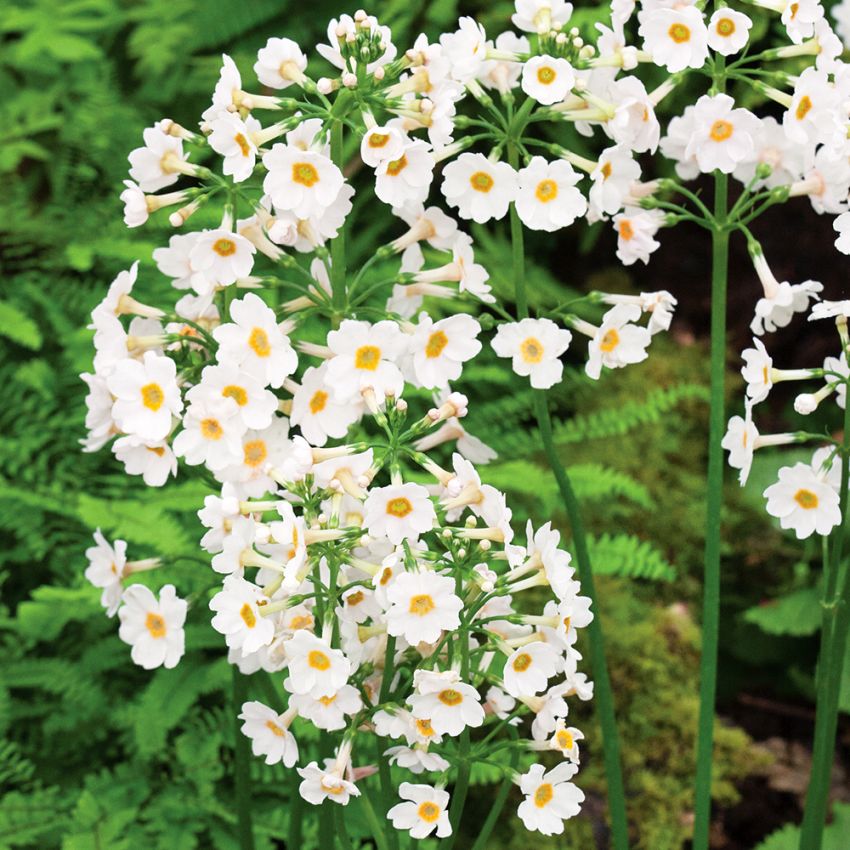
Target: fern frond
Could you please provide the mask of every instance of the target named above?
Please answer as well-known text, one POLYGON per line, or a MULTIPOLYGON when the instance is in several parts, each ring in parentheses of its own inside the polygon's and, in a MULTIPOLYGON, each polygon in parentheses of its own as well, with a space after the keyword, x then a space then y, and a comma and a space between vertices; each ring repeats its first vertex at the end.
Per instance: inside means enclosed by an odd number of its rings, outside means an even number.
POLYGON ((597 537, 592 536, 588 538, 588 546, 594 571, 598 574, 632 578, 642 578, 659 581, 673 581, 676 577, 676 570, 650 543, 628 534, 620 534, 612 535, 607 533, 597 537))

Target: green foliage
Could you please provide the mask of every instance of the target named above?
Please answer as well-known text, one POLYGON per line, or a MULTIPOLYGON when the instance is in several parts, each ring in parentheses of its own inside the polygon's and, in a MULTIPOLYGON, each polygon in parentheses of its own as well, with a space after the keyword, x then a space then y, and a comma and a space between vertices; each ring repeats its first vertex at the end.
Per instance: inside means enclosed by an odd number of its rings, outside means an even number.
POLYGON ((600 537, 589 537, 588 544, 592 564, 596 574, 669 581, 676 579, 676 570, 649 542, 638 540, 635 536, 624 534, 605 534, 600 537))
POLYGON ((744 612, 743 616, 746 621, 756 625, 768 634, 777 635, 789 635, 797 637, 813 635, 820 630, 823 609, 821 603, 822 592, 817 588, 804 588, 772 600, 762 605, 753 607, 744 612))
MULTIPOLYGON (((850 834, 850 804, 835 803, 833 810, 833 821, 825 830, 823 838, 822 850, 846 850, 848 838, 850 834)), ((767 839, 759 844, 754 850, 799 850, 800 831, 799 827, 792 825, 788 825, 770 835, 767 839)))

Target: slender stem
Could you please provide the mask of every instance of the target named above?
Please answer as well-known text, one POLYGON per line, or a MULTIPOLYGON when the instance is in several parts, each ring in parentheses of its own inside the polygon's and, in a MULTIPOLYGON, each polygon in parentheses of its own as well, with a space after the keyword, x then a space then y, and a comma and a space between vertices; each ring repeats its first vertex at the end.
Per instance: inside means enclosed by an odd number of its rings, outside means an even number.
MULTIPOLYGON (((446 850, 451 850, 458 838, 460 823, 467 795, 470 773, 470 737, 469 728, 465 727, 461 733, 458 751, 458 759, 459 763, 458 776, 454 786, 449 814, 452 829, 452 833, 446 845, 446 850)), ((461 649, 461 677, 464 682, 469 682, 469 634, 465 631, 460 633, 461 649)), ((458 572, 457 583, 461 580, 458 572)))
POLYGON ((247 679, 234 664, 232 682, 234 727, 235 741, 234 745, 235 753, 234 779, 235 785, 235 799, 237 811, 237 830, 240 850, 254 850, 255 845, 251 817, 252 791, 251 787, 250 766, 251 753, 248 738, 241 732, 238 714, 248 695, 247 679))
POLYGON ((485 850, 489 837, 493 830, 503 809, 513 782, 513 776, 519 757, 519 748, 516 744, 518 736, 515 728, 509 725, 508 730, 513 745, 510 750, 511 768, 502 783, 492 803, 487 817, 479 832, 471 850, 485 850))
POLYGON ((839 575, 841 569, 848 514, 848 483, 850 483, 848 449, 850 445, 850 404, 845 405, 840 502, 843 519, 833 534, 833 544, 824 563, 825 583, 821 645, 817 677, 817 699, 811 776, 807 792, 800 838, 800 850, 821 850, 833 762, 840 688, 850 625, 850 570, 845 570, 840 582, 839 575))
MULTIPOLYGON (((388 830, 386 823, 382 823, 377 814, 368 793, 364 792, 359 798, 364 813, 373 833, 372 837, 378 849, 379 850, 388 850, 388 846, 385 837, 385 835, 388 830)), ((295 850, 299 850, 301 844, 292 846, 295 850)))
MULTIPOLYGON (((332 300, 334 311, 334 324, 338 325, 344 313, 346 302, 346 229, 344 224, 339 228, 337 236, 331 242, 331 277, 332 300)), ((332 123, 330 136, 331 157, 334 162, 341 170, 343 166, 344 152, 343 121, 339 118, 332 123)))
MULTIPOLYGON (((627 850, 629 842, 626 803, 613 696, 605 654, 604 639, 596 596, 594 579, 581 512, 568 474, 561 461, 554 443, 545 392, 541 391, 534 394, 535 411, 542 443, 550 466, 554 475, 569 519, 583 593, 590 598, 596 615, 588 627, 592 673, 595 684, 595 706, 598 714, 602 735, 603 758, 608 789, 608 800, 611 819, 613 850, 627 850)), ((525 263, 522 225, 513 203, 510 209, 510 220, 516 305, 519 318, 526 318, 529 314, 525 283, 525 263)), ((509 155, 514 168, 518 163, 518 152, 510 145, 509 155)))
MULTIPOLYGON (((726 307, 729 235, 726 225, 728 202, 728 176, 715 171, 714 227, 712 234, 711 344, 710 351, 710 401, 705 544, 701 658, 700 667, 700 697, 696 759, 694 850, 708 850, 711 806, 711 782, 719 629, 721 521, 724 462, 721 444, 725 429, 726 307)), ((722 64, 723 57, 718 57, 718 65, 722 64)))

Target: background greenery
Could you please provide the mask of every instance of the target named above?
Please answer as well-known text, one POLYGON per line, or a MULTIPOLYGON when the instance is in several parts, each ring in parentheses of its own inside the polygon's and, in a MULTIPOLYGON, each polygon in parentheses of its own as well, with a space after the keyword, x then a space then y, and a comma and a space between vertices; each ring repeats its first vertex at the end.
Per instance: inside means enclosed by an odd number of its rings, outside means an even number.
MULTIPOLYGON (((235 848, 231 771, 235 713, 220 638, 199 620, 187 629, 188 656, 176 670, 147 673, 135 667, 82 575, 92 529, 128 539, 132 558, 163 554, 180 589, 201 596, 208 580, 198 558, 196 510, 205 490, 185 478, 159 492, 123 475, 109 453, 81 454, 85 388, 77 377, 92 361, 87 315, 115 274, 138 257, 150 271, 150 250, 167 239, 166 229, 125 230, 117 194, 142 128, 165 115, 190 126, 207 103, 224 49, 246 68, 268 35, 289 35, 306 47, 321 39, 327 20, 342 10, 336 0, 272 0, 5 0, 0 6, 0 320, 0 586, 0 848, 103 850, 235 848)), ((657 336, 649 362, 591 383, 576 361, 554 393, 556 436, 584 502, 590 529, 619 713, 635 847, 647 850, 682 848, 689 834, 695 722, 706 395, 704 293, 699 246, 688 250, 693 279, 682 281, 683 254, 665 245, 648 272, 629 275, 616 267, 609 235, 578 227, 559 240, 531 240, 531 290, 536 306, 563 300, 566 288, 671 289, 683 300, 683 325, 671 340, 657 336)), ((799 813, 799 791, 776 791, 777 749, 755 744, 747 733, 808 745, 808 709, 819 619, 816 547, 801 550, 766 522, 759 494, 786 455, 760 456, 747 490, 730 487, 727 500, 721 705, 715 792, 717 846, 747 848, 799 813), (803 713, 798 723, 771 720, 783 706, 803 713), (774 708, 753 709, 752 696, 766 691, 774 708)), ((525 385, 486 360, 468 370, 465 389, 474 399, 468 427, 501 453, 485 477, 511 494, 519 523, 529 514, 564 522, 554 485, 538 455, 525 385)), ((477 14, 494 33, 507 24, 510 4, 447 0, 390 0, 373 9, 404 44, 405 34, 438 33, 463 13, 477 14)), ((588 706, 579 707, 576 723, 587 732, 582 783, 589 795, 585 816, 570 823, 566 841, 534 840, 538 847, 606 845, 604 787, 596 728, 588 706)), ((292 778, 255 760, 253 765, 258 848, 282 847, 292 778)), ((510 267, 504 233, 474 232, 484 264, 496 270, 510 267)), ((525 847, 529 841, 510 809, 492 847, 525 847)), ((771 837, 764 850, 791 847, 793 826, 771 837)), ((487 810, 489 796, 473 795, 468 824, 487 810)), ((756 298, 752 273, 741 263, 750 303, 756 298)), ((495 289, 509 298, 511 281, 495 273, 495 289)), ((793 418, 780 397, 776 420, 793 418)), ((588 26, 598 11, 591 5, 579 17, 588 26)), ((836 809, 838 834, 850 809, 836 809)), ((677 246, 699 237, 675 235, 677 246)), ((843 704, 850 709, 850 674, 843 704)))

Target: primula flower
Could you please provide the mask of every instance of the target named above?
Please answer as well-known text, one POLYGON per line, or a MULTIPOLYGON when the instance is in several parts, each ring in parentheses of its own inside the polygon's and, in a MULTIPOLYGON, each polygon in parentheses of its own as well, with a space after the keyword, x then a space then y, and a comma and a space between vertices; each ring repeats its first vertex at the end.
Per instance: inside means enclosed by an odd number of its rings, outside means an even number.
POLYGON ((121 582, 125 570, 127 543, 123 540, 116 540, 113 545, 108 542, 98 528, 94 533, 95 546, 86 549, 85 556, 89 563, 85 571, 85 578, 96 587, 102 589, 100 603, 106 610, 107 616, 112 617, 118 610, 121 602, 123 590, 121 582))
POLYGON ((640 306, 629 304, 619 304, 608 311, 603 318, 602 324, 594 333, 589 346, 589 358, 586 365, 586 372, 591 378, 598 379, 603 365, 609 368, 620 368, 630 364, 641 362, 648 356, 646 350, 651 340, 651 335, 647 329, 635 325, 641 314, 640 306))
POLYGON ((435 162, 429 143, 419 140, 405 142, 397 157, 379 162, 376 169, 375 193, 379 199, 394 207, 399 207, 409 203, 422 203, 428 196, 433 175, 435 162))
POLYGON ((503 162, 492 162, 479 153, 462 153, 459 157, 446 165, 443 171, 442 191, 449 205, 458 209, 458 214, 463 218, 482 223, 494 218, 501 219, 507 214, 509 204, 515 199, 517 192, 517 175, 511 166, 503 162))
POLYGON ((439 39, 444 55, 449 63, 452 77, 463 84, 480 73, 481 67, 486 58, 487 48, 487 38, 483 26, 470 17, 461 17, 458 22, 458 28, 455 32, 442 34, 439 39))
POLYGON ((183 429, 175 438, 173 444, 175 455, 184 458, 188 465, 205 464, 212 471, 220 470, 231 464, 239 461, 241 454, 241 437, 247 428, 239 414, 238 406, 229 399, 209 397, 198 399, 189 406, 183 419, 183 429))
POLYGON ((547 162, 543 157, 535 156, 517 175, 518 190, 516 200, 516 209, 523 223, 531 229, 552 232, 570 225, 587 211, 587 201, 576 186, 581 177, 567 161, 547 162))
POLYGON ((521 87, 527 95, 543 105, 551 105, 564 100, 574 86, 576 79, 574 70, 567 60, 546 55, 531 57, 523 66, 521 82, 521 87))
POLYGON ((240 731, 252 741, 252 751, 255 756, 264 756, 266 764, 282 763, 286 767, 291 769, 298 761, 298 748, 297 743, 289 728, 295 713, 292 709, 280 715, 269 707, 258 701, 244 702, 238 719, 244 721, 240 731))
POLYGON ((584 793, 570 781, 578 771, 578 766, 569 762, 564 762, 547 772, 542 765, 535 764, 519 778, 520 788, 526 796, 518 808, 518 814, 528 830, 540 832, 544 835, 559 835, 563 833, 563 821, 577 815, 585 798, 584 793))
POLYGON ((124 464, 125 471, 130 475, 141 475, 146 485, 152 487, 159 487, 164 485, 169 477, 177 475, 177 459, 170 445, 165 441, 146 442, 134 436, 128 435, 118 439, 113 443, 112 450, 118 460, 124 464))
MULTIPOLYGON (((344 729, 348 723, 346 718, 356 715, 364 706, 358 690, 351 685, 345 684, 334 694, 317 698, 309 694, 298 694, 294 693, 290 696, 289 705, 298 712, 299 716, 309 721, 319 729, 330 731, 344 729)), ((284 684, 288 691, 292 689, 284 684)))
POLYGON ((319 447, 324 445, 329 438, 344 438, 352 424, 359 420, 363 412, 362 399, 355 397, 345 403, 337 401, 327 375, 327 361, 318 367, 310 366, 305 371, 300 384, 293 392, 292 407, 290 418, 291 424, 298 427, 305 438, 311 445, 319 447))
POLYGON ((263 183, 263 189, 270 197, 276 210, 292 211, 300 220, 315 216, 320 217, 334 203, 343 187, 344 179, 341 171, 329 158, 319 153, 280 143, 276 143, 263 157, 263 163, 268 171, 263 183))
POLYGON ((448 813, 449 794, 444 790, 427 785, 404 782, 399 785, 399 795, 405 802, 398 803, 388 810, 387 815, 396 829, 409 831, 412 838, 419 839, 425 838, 433 832, 440 838, 451 835, 452 831, 448 813))
POLYGON ((249 178, 254 170, 258 148, 253 136, 262 129, 258 121, 250 115, 243 120, 236 114, 225 111, 220 113, 210 122, 211 132, 208 137, 210 147, 224 158, 222 170, 224 174, 232 176, 235 182, 241 182, 249 178))
POLYGON ((243 236, 224 228, 201 232, 194 243, 189 258, 190 265, 196 273, 192 278, 192 286, 201 295, 208 294, 211 288, 217 286, 225 286, 249 275, 254 263, 255 246, 243 236))
POLYGON ((426 691, 413 694, 409 699, 414 717, 430 720, 431 725, 437 734, 457 737, 466 727, 477 728, 484 723, 484 712, 478 692, 471 685, 458 681, 447 681, 442 683, 436 682, 430 684, 426 691))
POLYGON ((721 55, 728 56, 738 52, 746 46, 753 21, 746 15, 738 11, 725 7, 714 10, 708 25, 708 32, 707 41, 710 48, 721 55))
POLYGON ((491 344, 497 355, 512 358, 512 368, 518 375, 530 377, 531 386, 540 389, 549 388, 560 381, 563 373, 563 365, 559 358, 567 350, 572 338, 570 331, 560 328, 550 319, 527 319, 514 323, 504 323, 499 326, 491 344))
POLYGON ((613 222, 618 238, 616 255, 625 266, 631 265, 639 260, 647 264, 652 253, 659 248, 660 244, 654 237, 665 221, 665 214, 659 210, 643 210, 635 208, 627 208, 624 212, 614 216, 613 222))
POLYGON ((420 643, 435 643, 443 631, 457 628, 460 623, 459 611, 464 607, 461 599, 456 596, 454 579, 431 572, 403 572, 390 582, 387 592, 387 599, 390 605, 387 615, 387 629, 389 634, 403 637, 410 644, 414 646, 420 643))
POLYGON ((375 487, 371 489, 364 505, 364 526, 373 537, 387 537, 395 546, 405 540, 415 541, 422 534, 430 530, 436 523, 436 514, 427 490, 421 485, 411 482, 383 487, 375 487))
POLYGON ((186 395, 187 400, 192 403, 208 398, 218 398, 229 399, 236 407, 239 417, 247 428, 263 429, 269 426, 278 407, 278 398, 262 386, 258 380, 234 365, 212 365, 205 367, 201 375, 201 382, 189 390, 186 395))
POLYGON ((797 463, 789 467, 782 467, 779 471, 779 480, 764 491, 767 512, 772 516, 779 518, 781 528, 794 530, 798 539, 805 539, 813 534, 828 535, 834 527, 842 521, 838 493, 806 463, 797 463))
POLYGON ((426 313, 421 313, 408 347, 411 381, 415 385, 431 389, 447 387, 452 382, 460 378, 464 363, 476 356, 482 347, 477 338, 481 331, 479 322, 467 314, 459 314, 434 322, 426 313))
POLYGON ((516 698, 538 694, 548 688, 548 680, 562 671, 563 661, 560 653, 550 644, 540 641, 536 641, 517 648, 505 661, 503 676, 505 691, 516 698))
POLYGON ((169 584, 162 587, 158 601, 150 589, 137 583, 124 590, 122 605, 117 612, 120 620, 119 638, 132 646, 131 655, 132 661, 145 669, 153 669, 161 666, 174 668, 185 653, 185 638, 183 627, 186 618, 187 602, 177 597, 174 586, 169 584))
POLYGON ((145 146, 134 150, 129 154, 128 158, 131 165, 130 176, 144 192, 156 192, 174 183, 179 179, 181 172, 192 168, 186 163, 187 155, 183 152, 182 139, 167 134, 157 127, 146 128, 143 134, 145 146))
POLYGON ((655 63, 664 67, 672 74, 688 68, 702 68, 708 57, 708 34, 702 14, 695 6, 686 5, 682 7, 670 8, 659 7, 645 13, 639 28, 639 34, 644 38, 644 48, 655 63))
POLYGON ((512 23, 519 29, 526 32, 542 34, 547 33, 550 29, 561 28, 567 23, 573 11, 573 5, 565 0, 515 0, 516 11, 511 17, 512 23))
POLYGON ((350 662, 340 650, 331 647, 319 638, 305 630, 298 630, 284 645, 289 664, 288 688, 295 694, 309 695, 316 699, 334 696, 346 683, 351 670, 350 662))
POLYGON ((752 156, 754 149, 754 139, 760 131, 759 120, 748 110, 734 107, 734 100, 726 94, 717 94, 712 96, 704 95, 696 102, 692 116, 693 126, 691 139, 685 150, 685 157, 694 156, 701 171, 707 173, 717 170, 728 174, 733 172, 738 164, 752 156))
POLYGON ((600 156, 596 168, 589 174, 593 183, 588 197, 591 215, 595 220, 606 215, 613 215, 621 210, 632 186, 640 178, 640 166, 633 158, 631 150, 624 146, 618 145, 605 150, 600 156))
POLYGON ((284 89, 295 83, 301 84, 304 79, 304 74, 307 64, 307 58, 303 53, 297 43, 287 38, 269 38, 265 46, 258 51, 257 58, 253 68, 260 82, 264 85, 274 89, 284 89))

